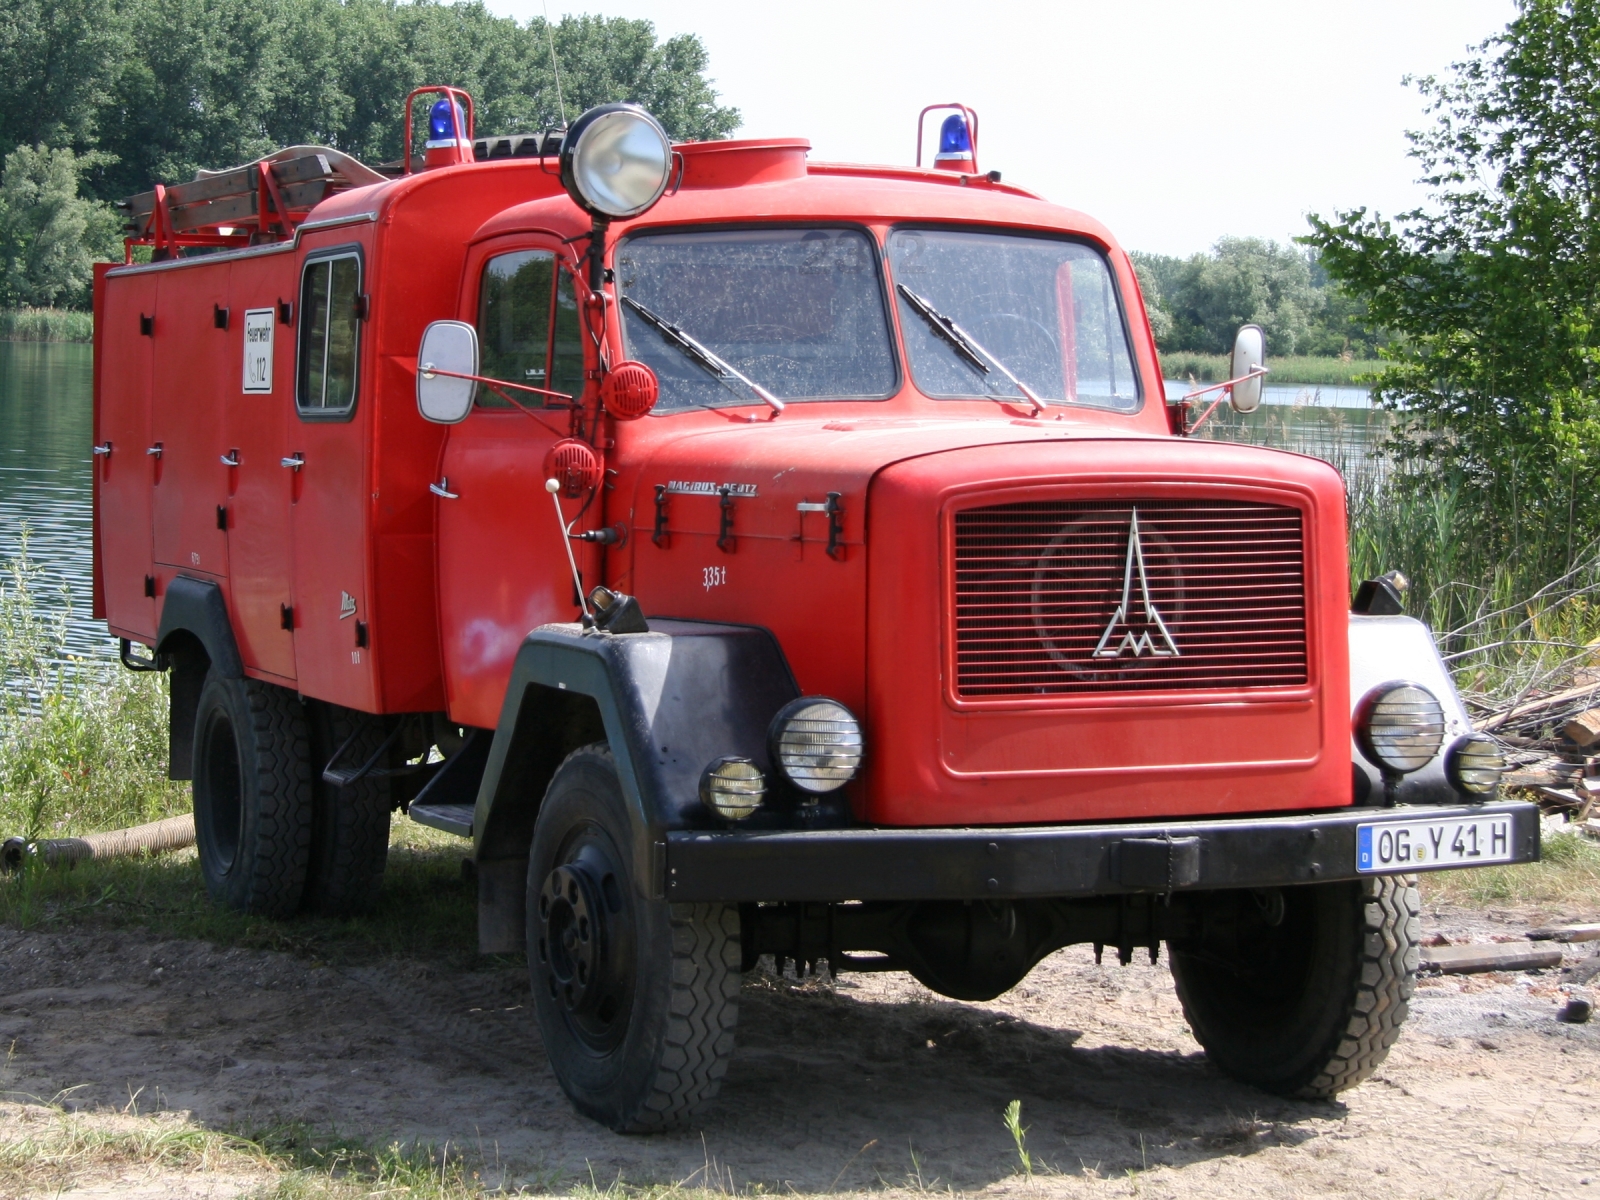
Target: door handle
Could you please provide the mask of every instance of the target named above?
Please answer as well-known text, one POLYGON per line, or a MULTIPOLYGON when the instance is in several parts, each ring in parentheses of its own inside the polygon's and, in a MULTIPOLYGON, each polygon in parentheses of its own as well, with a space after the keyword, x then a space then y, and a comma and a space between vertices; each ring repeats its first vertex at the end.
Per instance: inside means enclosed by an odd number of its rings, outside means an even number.
POLYGON ((281 467, 298 471, 303 467, 305 461, 302 455, 298 452, 293 455, 281 458, 280 463, 281 467))
POLYGON ((113 448, 112 442, 108 440, 104 443, 93 446, 93 455, 98 456, 110 456, 113 448))
POLYGON ((449 491, 448 477, 441 477, 439 483, 429 485, 430 492, 440 497, 448 499, 454 499, 459 498, 459 494, 449 491))
POLYGON ((146 449, 145 453, 149 456, 160 459, 163 453, 163 444, 158 442, 146 449))
POLYGON ((239 465, 238 450, 232 450, 227 454, 220 456, 220 461, 222 465, 231 468, 237 468, 239 465))

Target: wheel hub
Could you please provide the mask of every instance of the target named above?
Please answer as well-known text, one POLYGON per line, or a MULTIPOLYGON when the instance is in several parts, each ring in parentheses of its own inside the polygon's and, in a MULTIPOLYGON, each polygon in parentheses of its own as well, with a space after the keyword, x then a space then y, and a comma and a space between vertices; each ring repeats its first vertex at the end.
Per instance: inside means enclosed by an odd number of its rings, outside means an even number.
POLYGON ((604 909, 590 873, 579 863, 569 863, 552 869, 540 890, 538 913, 541 926, 537 953, 548 970, 548 983, 552 997, 574 1015, 587 1013, 600 995, 604 962, 604 909))

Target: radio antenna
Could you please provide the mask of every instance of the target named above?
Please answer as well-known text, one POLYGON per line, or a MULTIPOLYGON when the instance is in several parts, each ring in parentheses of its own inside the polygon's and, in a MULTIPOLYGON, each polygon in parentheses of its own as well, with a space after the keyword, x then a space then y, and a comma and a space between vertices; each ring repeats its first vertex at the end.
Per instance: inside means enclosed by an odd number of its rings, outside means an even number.
POLYGON ((547 37, 558 100, 558 104, 562 125, 566 127, 567 121, 565 114, 560 79, 553 38, 553 31, 549 17, 547 4, 541 2, 546 26, 547 37))
POLYGON ((546 491, 551 494, 570 567, 583 618, 582 622, 585 627, 590 627, 593 623, 582 589, 581 577, 577 567, 571 545, 570 524, 566 522, 560 503, 561 482, 555 478, 548 478, 545 484, 546 491))

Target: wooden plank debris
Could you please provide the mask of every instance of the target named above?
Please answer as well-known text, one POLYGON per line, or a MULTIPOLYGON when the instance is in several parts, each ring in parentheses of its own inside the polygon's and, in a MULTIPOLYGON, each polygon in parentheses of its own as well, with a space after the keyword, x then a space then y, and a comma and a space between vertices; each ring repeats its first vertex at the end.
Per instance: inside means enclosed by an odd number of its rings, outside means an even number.
POLYGON ((1600 708, 1591 708, 1570 719, 1563 727, 1562 733, 1578 746, 1586 748, 1600 742, 1600 708))
POLYGON ((1468 974, 1495 971, 1517 971, 1560 967, 1563 955, 1559 947, 1551 945, 1531 945, 1515 943, 1493 943, 1428 947, 1421 949, 1421 970, 1448 974, 1468 974))
POLYGON ((1574 925, 1542 928, 1529 930, 1526 936, 1530 941, 1552 941, 1564 943, 1583 942, 1600 940, 1600 924, 1574 925))

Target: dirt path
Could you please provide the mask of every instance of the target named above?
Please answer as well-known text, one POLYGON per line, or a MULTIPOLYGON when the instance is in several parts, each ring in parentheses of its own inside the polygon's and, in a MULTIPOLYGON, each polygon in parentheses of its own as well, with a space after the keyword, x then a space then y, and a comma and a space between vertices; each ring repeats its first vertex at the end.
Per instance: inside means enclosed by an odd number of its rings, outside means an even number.
MULTIPOLYGON (((230 1128, 287 1119, 367 1137, 447 1141, 505 1165, 508 1183, 559 1189, 562 1180, 682 1180, 712 1163, 724 1185, 810 1192, 877 1187, 1011 1191, 1156 1196, 1447 1196, 1600 1195, 1600 1026, 1556 1023, 1561 979, 1554 973, 1424 981, 1404 1037, 1378 1076, 1333 1105, 1281 1101, 1227 1081, 1209 1067, 1185 1028, 1165 965, 1096 966, 1086 948, 1059 952, 1002 1000, 978 1006, 945 1002, 900 975, 849 977, 836 988, 759 977, 744 987, 739 1051, 718 1104, 695 1133, 653 1138, 620 1138, 572 1115, 554 1082, 533 1029, 520 969, 444 974, 410 962, 337 970, 280 954, 108 934, 57 935, 0 931, 0 1049, 14 1045, 0 1090, 48 1097, 71 1088, 70 1104, 188 1110, 199 1123, 230 1128), (1000 1116, 1009 1100, 1021 1099, 1029 1149, 1051 1169, 1028 1184, 1000 1116)), ((1484 935, 1483 920, 1445 913, 1445 928, 1484 935)))

